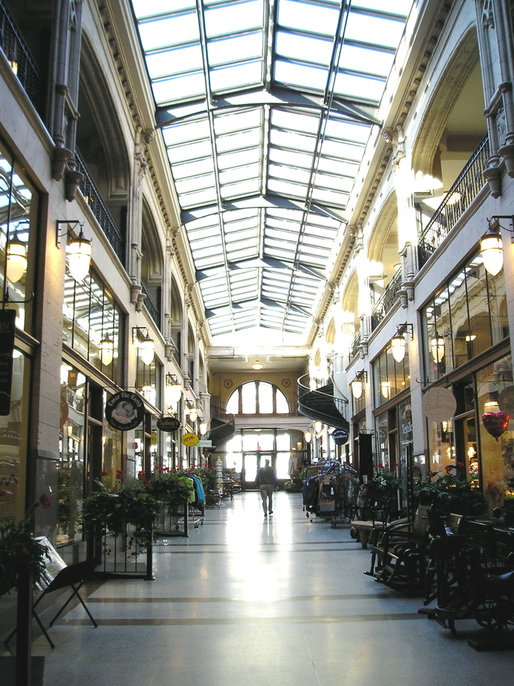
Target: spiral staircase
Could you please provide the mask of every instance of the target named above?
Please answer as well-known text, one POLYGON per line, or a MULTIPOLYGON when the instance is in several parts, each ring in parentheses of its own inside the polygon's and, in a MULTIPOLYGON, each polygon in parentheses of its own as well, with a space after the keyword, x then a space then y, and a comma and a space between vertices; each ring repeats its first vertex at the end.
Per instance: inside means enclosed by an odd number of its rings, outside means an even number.
POLYGON ((334 385, 332 381, 321 387, 313 390, 308 387, 309 378, 307 374, 298 380, 298 409, 299 413, 315 421, 320 421, 327 425, 346 433, 347 437, 349 434, 349 423, 345 416, 346 408, 348 404, 348 400, 344 397, 336 397, 334 394, 334 385))

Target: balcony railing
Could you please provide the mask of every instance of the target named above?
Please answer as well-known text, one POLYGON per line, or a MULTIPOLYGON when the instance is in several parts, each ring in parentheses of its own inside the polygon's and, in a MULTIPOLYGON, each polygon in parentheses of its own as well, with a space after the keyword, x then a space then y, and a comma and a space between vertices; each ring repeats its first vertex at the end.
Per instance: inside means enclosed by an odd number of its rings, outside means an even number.
POLYGON ((422 267, 453 228, 464 212, 481 190, 485 183, 483 172, 487 167, 487 163, 489 156, 489 142, 486 136, 474 153, 459 176, 446 195, 444 200, 419 237, 418 242, 418 252, 419 266, 422 267))
POLYGON ((398 297, 398 292, 400 291, 402 282, 402 271, 400 268, 395 274, 376 303, 371 314, 371 327, 373 331, 383 319, 396 302, 398 297))
POLYGON ((154 298, 147 286, 145 282, 142 279, 141 283, 141 287, 142 291, 146 297, 144 301, 144 305, 152 318, 160 330, 161 322, 160 305, 156 303, 154 298))
POLYGON ((125 239, 118 227, 114 221, 97 188, 95 183, 90 175, 84 161, 76 150, 75 155, 77 165, 77 169, 85 176, 79 186, 83 196, 103 231, 110 244, 123 265, 125 265, 126 254, 125 245, 125 239))
POLYGON ((38 67, 30 55, 22 36, 16 27, 12 18, 4 4, 0 1, 0 47, 5 55, 13 71, 17 77, 35 108, 39 111, 41 106, 41 79, 38 67))

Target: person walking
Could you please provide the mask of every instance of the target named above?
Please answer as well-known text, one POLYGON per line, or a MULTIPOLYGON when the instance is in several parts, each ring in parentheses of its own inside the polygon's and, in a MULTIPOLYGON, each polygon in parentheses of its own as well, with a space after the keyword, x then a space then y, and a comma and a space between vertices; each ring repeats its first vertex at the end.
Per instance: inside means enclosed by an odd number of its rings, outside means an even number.
POLYGON ((263 507, 264 515, 266 518, 269 512, 270 516, 273 512, 273 504, 272 500, 277 481, 275 470, 273 468, 270 464, 270 459, 265 459, 265 466, 260 468, 257 475, 257 484, 259 488, 263 507))

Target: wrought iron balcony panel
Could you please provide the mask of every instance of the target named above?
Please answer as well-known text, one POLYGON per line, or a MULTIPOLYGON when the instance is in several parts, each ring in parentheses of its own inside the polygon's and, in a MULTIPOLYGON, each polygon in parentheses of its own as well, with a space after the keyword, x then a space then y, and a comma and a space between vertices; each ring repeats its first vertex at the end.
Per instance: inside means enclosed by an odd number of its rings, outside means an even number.
POLYGON ((418 242, 418 257, 419 265, 421 268, 449 234, 465 211, 471 204, 485 184, 483 173, 487 166, 489 155, 489 144, 488 137, 485 137, 476 150, 453 185, 447 193, 443 201, 419 237, 418 242))

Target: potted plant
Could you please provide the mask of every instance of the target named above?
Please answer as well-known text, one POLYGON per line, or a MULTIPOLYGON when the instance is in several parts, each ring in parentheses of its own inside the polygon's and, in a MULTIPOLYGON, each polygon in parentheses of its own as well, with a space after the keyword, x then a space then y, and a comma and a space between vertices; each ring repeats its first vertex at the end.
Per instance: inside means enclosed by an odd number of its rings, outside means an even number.
POLYGON ((24 565, 34 583, 40 582, 43 578, 49 556, 47 547, 35 538, 32 532, 32 517, 37 504, 30 509, 22 520, 18 522, 9 520, 0 525, 0 596, 10 591, 17 586, 20 570, 24 565))

